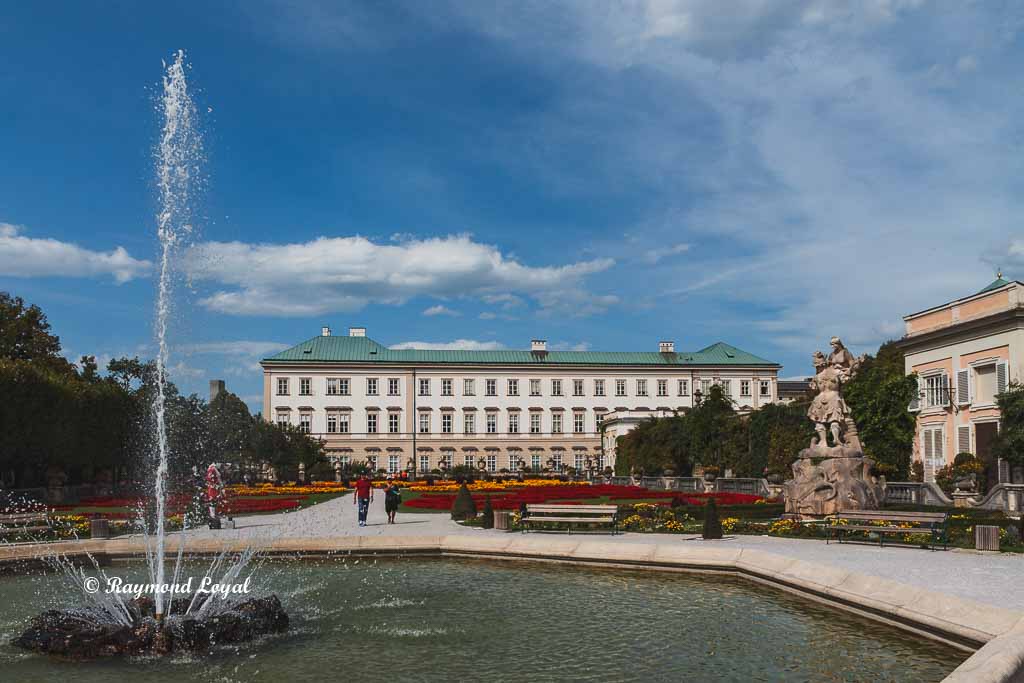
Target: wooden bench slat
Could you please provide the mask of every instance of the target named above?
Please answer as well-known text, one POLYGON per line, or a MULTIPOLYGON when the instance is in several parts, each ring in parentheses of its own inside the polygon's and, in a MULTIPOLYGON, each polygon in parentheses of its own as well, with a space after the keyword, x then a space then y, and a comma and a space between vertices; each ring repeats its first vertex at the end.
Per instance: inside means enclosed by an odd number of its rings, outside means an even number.
POLYGON ((883 534, 928 534, 931 538, 930 546, 933 548, 940 540, 946 548, 948 543, 947 530, 949 514, 945 512, 850 511, 831 515, 827 518, 833 523, 829 526, 826 542, 832 538, 834 533, 837 540, 842 544, 843 534, 834 532, 854 531, 876 533, 881 546, 883 534), (896 526, 895 523, 911 523, 918 526, 905 527, 896 526), (865 522, 880 522, 883 524, 869 524, 865 522), (841 520, 844 524, 834 524, 841 520))
POLYGON ((918 513, 914 512, 908 513, 855 512, 849 512, 831 515, 832 518, 845 519, 867 519, 890 520, 942 520, 946 518, 946 513, 918 513))
POLYGON ((549 522, 553 523, 564 522, 593 523, 610 523, 614 521, 614 517, 592 517, 582 518, 560 517, 528 517, 523 520, 530 522, 549 522))

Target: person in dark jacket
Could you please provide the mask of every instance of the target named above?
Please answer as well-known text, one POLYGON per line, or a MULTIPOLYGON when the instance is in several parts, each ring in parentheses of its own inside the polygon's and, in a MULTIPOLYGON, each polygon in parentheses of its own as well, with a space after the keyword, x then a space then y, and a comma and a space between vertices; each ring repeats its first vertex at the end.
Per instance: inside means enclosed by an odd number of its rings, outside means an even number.
POLYGON ((400 488, 390 475, 387 481, 387 485, 385 491, 385 509, 389 524, 394 524, 397 511, 401 501, 401 493, 400 488))

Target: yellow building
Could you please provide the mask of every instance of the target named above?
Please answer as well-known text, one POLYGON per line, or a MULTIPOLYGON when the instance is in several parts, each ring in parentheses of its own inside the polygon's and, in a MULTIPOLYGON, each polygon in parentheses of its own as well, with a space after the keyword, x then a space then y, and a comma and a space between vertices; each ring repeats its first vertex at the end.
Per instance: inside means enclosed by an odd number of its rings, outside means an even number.
POLYGON ((899 344, 905 355, 905 370, 919 376, 919 395, 910 408, 918 414, 913 459, 923 462, 926 481, 933 481, 935 471, 952 461, 958 452, 974 453, 986 463, 986 476, 989 486, 1010 481, 1007 465, 992 456, 991 447, 999 428, 1000 412, 996 405, 996 395, 1005 390, 1011 380, 1019 380, 1024 359, 1024 283, 1002 279, 1001 273, 997 279, 979 292, 904 317, 907 332, 899 344))

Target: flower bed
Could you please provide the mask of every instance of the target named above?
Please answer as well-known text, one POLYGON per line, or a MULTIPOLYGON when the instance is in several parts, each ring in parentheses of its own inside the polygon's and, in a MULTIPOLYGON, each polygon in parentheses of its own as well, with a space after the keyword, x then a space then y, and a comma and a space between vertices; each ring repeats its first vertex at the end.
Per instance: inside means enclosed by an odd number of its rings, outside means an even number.
MULTIPOLYGON (((642 487, 602 484, 568 484, 561 482, 555 485, 547 486, 535 485, 523 488, 512 486, 469 487, 478 506, 483 504, 487 493, 491 496, 492 507, 497 510, 516 510, 523 504, 542 504, 552 502, 563 504, 606 498, 611 502, 627 500, 656 501, 659 506, 667 507, 669 502, 680 497, 676 492, 654 491, 642 487)), ((409 489, 423 494, 404 503, 407 508, 442 511, 450 509, 455 499, 456 487, 413 487, 409 489)), ((721 505, 751 504, 762 499, 756 496, 726 493, 688 494, 684 497, 686 505, 702 505, 712 496, 721 505)))
MULTIPOLYGON (((470 491, 502 491, 522 489, 560 487, 572 488, 591 487, 588 482, 575 482, 556 479, 527 479, 521 480, 511 479, 509 480, 479 480, 466 484, 470 491)), ((457 492, 461 484, 449 481, 443 481, 430 485, 414 483, 407 485, 410 491, 430 493, 457 492)))

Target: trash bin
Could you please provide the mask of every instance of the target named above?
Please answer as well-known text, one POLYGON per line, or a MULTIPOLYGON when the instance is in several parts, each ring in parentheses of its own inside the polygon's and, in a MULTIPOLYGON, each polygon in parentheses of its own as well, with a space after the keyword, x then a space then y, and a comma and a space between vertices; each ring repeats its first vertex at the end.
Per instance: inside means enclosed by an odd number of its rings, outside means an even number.
POLYGON ((510 523, 511 513, 508 511, 494 511, 494 517, 495 529, 506 530, 510 529, 510 523))
POLYGON ((994 551, 999 551, 999 527, 986 525, 977 525, 975 528, 975 541, 977 550, 994 551))
POLYGON ((105 539, 110 537, 108 519, 103 518, 95 518, 90 520, 90 537, 93 539, 105 539))

